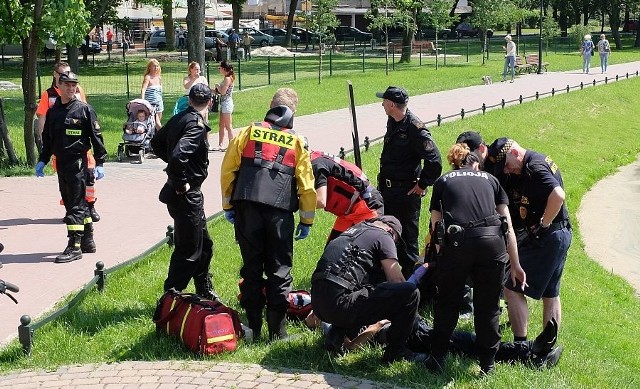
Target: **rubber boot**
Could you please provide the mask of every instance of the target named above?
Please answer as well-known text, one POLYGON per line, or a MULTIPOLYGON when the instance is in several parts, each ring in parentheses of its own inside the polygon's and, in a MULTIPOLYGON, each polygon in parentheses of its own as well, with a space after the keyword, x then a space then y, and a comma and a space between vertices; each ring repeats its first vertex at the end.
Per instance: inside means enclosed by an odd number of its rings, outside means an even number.
POLYGON ((248 323, 248 327, 253 331, 253 339, 256 340, 260 339, 261 334, 262 322, 262 318, 263 314, 262 309, 249 309, 251 310, 246 310, 246 314, 248 323))
POLYGON ((81 240, 81 249, 82 253, 96 253, 96 245, 93 236, 94 229, 92 223, 88 223, 84 225, 84 233, 81 240))
POLYGON ((212 279, 212 275, 209 273, 204 273, 194 277, 194 282, 196 294, 200 296, 205 299, 213 301, 219 300, 219 298, 213 287, 212 279))
POLYGON ((89 210, 90 215, 92 220, 92 222, 96 222, 100 221, 100 216, 96 210, 95 207, 95 201, 91 202, 87 202, 87 203, 89 210))
POLYGON ((266 316, 270 340, 287 339, 288 335, 286 329, 286 312, 284 311, 281 312, 267 309, 266 316))
POLYGON ((65 263, 81 259, 82 257, 82 252, 80 246, 81 244, 82 234, 77 232, 70 232, 67 246, 64 250, 62 254, 58 255, 55 259, 54 263, 65 263))

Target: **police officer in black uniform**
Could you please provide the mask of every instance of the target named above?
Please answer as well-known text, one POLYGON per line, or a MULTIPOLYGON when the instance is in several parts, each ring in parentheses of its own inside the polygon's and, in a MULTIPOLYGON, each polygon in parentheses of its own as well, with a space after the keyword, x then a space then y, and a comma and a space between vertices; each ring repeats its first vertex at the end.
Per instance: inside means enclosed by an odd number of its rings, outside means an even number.
POLYGON ((385 319, 390 320, 392 324, 387 338, 387 344, 382 361, 389 363, 402 359, 418 361, 424 360, 425 356, 412 353, 406 346, 406 341, 416 320, 419 300, 419 292, 415 284, 406 281, 401 272, 397 259, 396 245, 402 233, 400 222, 394 216, 382 216, 352 226, 327 245, 321 258, 312 276, 312 291, 314 312, 322 321, 333 324, 326 338, 325 346, 331 351, 342 351, 344 336, 349 332, 385 319))
POLYGON ((209 268, 213 252, 213 243, 208 232, 204 210, 204 199, 201 187, 208 174, 208 150, 207 133, 211 130, 204 119, 211 101, 211 90, 207 85, 197 84, 192 87, 189 93, 189 108, 171 118, 162 129, 155 134, 151 141, 151 145, 155 154, 168 164, 166 170, 168 179, 160 193, 159 200, 166 204, 170 215, 174 220, 174 250, 172 254, 167 277, 164 283, 164 290, 175 289, 181 291, 185 289, 192 278, 198 295, 211 300, 219 298, 214 291, 209 268))
POLYGON ((36 169, 36 175, 40 177, 44 176, 44 167, 49 161, 52 155, 56 155, 59 187, 66 211, 64 220, 67 226, 68 243, 63 253, 55 258, 55 263, 63 263, 82 259, 82 253, 92 253, 97 250, 93 237, 93 224, 85 196, 87 181, 87 153, 92 146, 96 162, 96 179, 104 178, 103 164, 107 156, 101 131, 96 114, 92 107, 76 98, 78 79, 74 73, 68 72, 59 75, 60 94, 55 103, 47 112, 43 133, 43 146, 36 169))
POLYGON ((423 122, 407 109, 408 95, 404 89, 391 86, 384 92, 375 94, 384 100, 382 105, 388 117, 387 128, 380 160, 380 171, 378 179, 378 188, 383 196, 386 214, 395 216, 402 223, 405 246, 399 248, 399 261, 405 277, 412 273, 415 263, 420 262, 418 243, 418 227, 422 196, 426 195, 426 188, 434 183, 441 173, 442 165, 440 153, 429 131, 423 122))
POLYGON ((430 207, 432 224, 439 251, 436 269, 437 296, 434 311, 434 335, 432 339, 432 355, 426 366, 435 372, 442 369, 451 336, 456 326, 464 292, 465 282, 469 276, 474 284, 474 319, 478 360, 482 371, 488 374, 494 367, 495 355, 500 343, 499 318, 500 313, 499 300, 503 284, 505 263, 509 260, 511 264, 511 275, 514 286, 516 277, 525 285, 526 277, 519 263, 515 239, 507 207, 508 201, 506 194, 495 177, 479 170, 479 157, 465 144, 454 144, 446 157, 454 170, 440 177, 434 185, 430 207))

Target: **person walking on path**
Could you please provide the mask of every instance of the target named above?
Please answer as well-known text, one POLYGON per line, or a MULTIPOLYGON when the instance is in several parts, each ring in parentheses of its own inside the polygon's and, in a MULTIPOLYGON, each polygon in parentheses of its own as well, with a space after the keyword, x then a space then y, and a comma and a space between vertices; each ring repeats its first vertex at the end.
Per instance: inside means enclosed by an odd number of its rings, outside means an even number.
MULTIPOLYGON (((54 65, 53 81, 51 87, 44 91, 42 94, 36 111, 38 131, 38 140, 41 148, 42 140, 42 134, 48 110, 53 106, 60 95, 59 75, 70 72, 70 65, 66 62, 59 62, 54 65)), ((100 221, 100 216, 95 207, 95 203, 97 199, 95 187, 95 159, 89 150, 87 155, 88 163, 86 182, 86 190, 85 197, 93 223, 100 221)), ((87 102, 86 95, 80 85, 77 86, 75 97, 86 104, 87 102)), ((52 158, 52 164, 55 171, 57 168, 55 154, 52 158)), ((60 205, 64 205, 62 199, 60 205)))
POLYGON ((155 59, 150 59, 146 67, 141 88, 141 98, 148 101, 155 109, 156 113, 156 122, 157 129, 161 128, 162 111, 164 111, 162 82, 161 75, 161 67, 159 61, 155 59))
POLYGON ((382 105, 388 117, 387 126, 380 161, 380 172, 378 178, 378 188, 384 199, 385 214, 395 216, 403 225, 402 236, 405 243, 399 250, 398 258, 406 278, 411 274, 416 263, 421 263, 418 245, 419 220, 422 198, 426 193, 426 188, 434 183, 441 173, 442 167, 440 152, 426 125, 407 108, 409 98, 407 92, 402 88, 391 86, 384 92, 377 93, 376 96, 383 99, 382 105))
POLYGON ((597 44, 598 52, 600 57, 600 61, 601 73, 603 74, 607 72, 609 56, 610 56, 611 50, 609 42, 606 38, 605 34, 601 34, 599 42, 597 44))
POLYGON ((183 26, 181 24, 177 32, 178 44, 178 50, 182 51, 183 50, 186 48, 185 41, 185 31, 183 26))
POLYGON ((590 68, 590 62, 592 57, 594 53, 594 45, 590 34, 584 35, 584 40, 582 44, 580 49, 580 53, 583 59, 583 73, 589 74, 590 68))
POLYGON ((181 292, 186 287, 193 278, 196 294, 213 301, 219 299, 213 288, 212 275, 208 272, 213 252, 213 243, 208 231, 204 209, 204 198, 201 187, 208 175, 208 149, 207 134, 210 130, 204 119, 211 101, 211 90, 206 84, 196 84, 189 91, 189 107, 184 111, 172 117, 150 142, 156 155, 167 163, 167 181, 160 192, 159 200, 167 205, 168 212, 174 221, 174 250, 171 257, 167 278, 164 283, 164 291, 173 288, 181 292))
POLYGON ((93 238, 93 224, 85 198, 88 162, 87 153, 93 147, 96 163, 96 180, 104 177, 103 164, 107 155, 100 126, 95 112, 91 106, 77 99, 76 94, 78 82, 77 76, 70 71, 59 75, 60 95, 53 106, 47 111, 43 134, 43 146, 36 168, 36 176, 43 177, 45 167, 52 155, 56 156, 59 187, 66 211, 64 221, 67 227, 68 244, 62 253, 55 258, 55 263, 64 263, 82 259, 82 253, 96 253, 96 245, 93 238))
POLYGON ((234 86, 235 76, 233 65, 226 61, 222 61, 219 65, 218 70, 223 77, 222 83, 215 84, 215 93, 219 95, 220 104, 219 109, 219 140, 217 148, 212 148, 211 151, 224 151, 227 149, 223 147, 224 137, 226 132, 230 143, 233 138, 232 114, 234 108, 234 104, 232 95, 234 86))
POLYGON ((437 246, 438 252, 435 271, 437 294, 434 310, 434 334, 431 346, 433 359, 430 368, 438 371, 442 369, 445 356, 449 348, 449 341, 457 324, 460 307, 465 293, 465 283, 468 277, 473 281, 474 326, 476 334, 476 349, 481 371, 486 374, 494 370, 495 356, 499 346, 501 337, 499 326, 500 306, 499 302, 504 281, 505 263, 510 260, 511 275, 513 286, 519 280, 522 289, 526 284, 526 276, 519 263, 515 234, 513 230, 507 205, 508 197, 496 178, 489 173, 479 171, 480 157, 471 151, 465 143, 456 143, 450 148, 447 159, 454 170, 439 178, 434 184, 430 205, 432 230, 436 232, 435 240, 444 243, 437 246))
POLYGON ((307 238, 315 216, 316 194, 310 157, 303 138, 293 133, 294 112, 288 107, 297 106, 298 96, 291 88, 281 88, 276 92, 263 122, 254 124, 242 130, 231 142, 222 162, 221 176, 222 205, 227 220, 234 224, 235 236, 240 248, 243 263, 240 273, 242 278, 240 304, 246 312, 248 324, 257 339, 261 335, 263 308, 266 304, 266 317, 270 340, 286 337, 286 312, 289 305, 288 297, 291 290, 294 229, 294 212, 299 210, 300 220, 295 232, 295 240, 307 238), (282 105, 276 105, 288 98, 289 102, 282 105))
POLYGON ((521 265, 527 275, 527 284, 523 290, 520 281, 516 285, 506 284, 504 290, 511 325, 515 341, 526 341, 529 316, 526 296, 537 300, 542 299, 543 310, 542 315, 543 326, 553 319, 561 326, 560 285, 568 250, 572 239, 571 225, 565 199, 564 185, 560 169, 551 158, 531 150, 525 149, 511 139, 502 137, 495 140, 489 147, 485 169, 501 177, 515 175, 519 177, 519 181, 509 185, 515 185, 520 196, 519 216, 526 229, 528 236, 518 242, 518 253, 521 265))
POLYGON ((513 83, 515 75, 515 64, 517 52, 516 44, 513 41, 511 35, 505 35, 506 46, 502 46, 505 51, 505 57, 503 73, 501 82, 506 82, 507 72, 510 68, 511 74, 511 78, 510 82, 513 83))

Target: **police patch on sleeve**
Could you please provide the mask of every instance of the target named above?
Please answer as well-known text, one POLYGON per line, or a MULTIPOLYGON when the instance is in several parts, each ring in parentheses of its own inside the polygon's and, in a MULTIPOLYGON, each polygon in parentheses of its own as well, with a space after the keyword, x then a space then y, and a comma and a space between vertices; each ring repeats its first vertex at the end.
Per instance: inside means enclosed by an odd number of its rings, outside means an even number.
POLYGON ((423 147, 425 151, 432 151, 435 147, 434 141, 430 139, 426 139, 423 143, 423 147))

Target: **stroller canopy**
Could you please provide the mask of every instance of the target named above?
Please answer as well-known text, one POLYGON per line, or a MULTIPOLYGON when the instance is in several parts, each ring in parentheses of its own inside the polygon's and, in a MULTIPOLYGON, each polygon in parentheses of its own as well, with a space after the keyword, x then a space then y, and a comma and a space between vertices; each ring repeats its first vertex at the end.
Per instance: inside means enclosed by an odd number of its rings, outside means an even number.
POLYGON ((140 110, 144 110, 149 118, 154 112, 154 109, 148 101, 143 99, 134 99, 127 103, 126 107, 127 111, 130 116, 134 115, 140 110))

